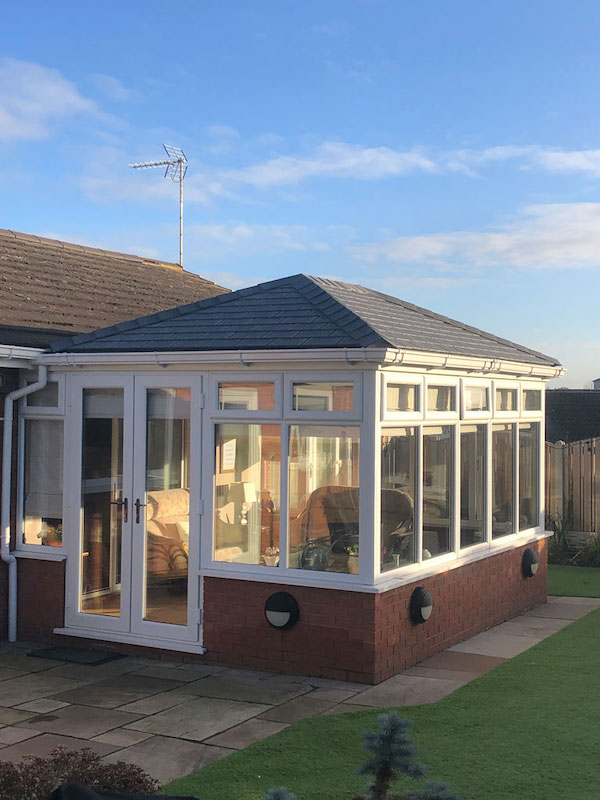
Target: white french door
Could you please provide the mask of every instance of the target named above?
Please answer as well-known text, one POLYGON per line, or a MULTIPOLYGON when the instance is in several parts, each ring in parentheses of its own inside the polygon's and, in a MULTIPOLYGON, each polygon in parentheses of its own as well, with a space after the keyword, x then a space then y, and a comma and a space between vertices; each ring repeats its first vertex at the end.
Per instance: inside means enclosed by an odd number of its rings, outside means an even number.
POLYGON ((199 561, 199 505, 201 434, 201 376, 128 374, 69 375, 66 432, 69 455, 65 478, 68 523, 64 536, 68 556, 66 626, 105 634, 130 634, 132 639, 169 640, 191 643, 198 641, 199 621, 198 565, 199 561))

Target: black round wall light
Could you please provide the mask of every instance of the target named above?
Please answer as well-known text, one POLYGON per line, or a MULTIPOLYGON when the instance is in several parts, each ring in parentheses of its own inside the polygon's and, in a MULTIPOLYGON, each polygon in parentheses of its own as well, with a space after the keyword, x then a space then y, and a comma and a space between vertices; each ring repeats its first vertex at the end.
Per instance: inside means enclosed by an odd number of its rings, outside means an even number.
POLYGON ((534 577, 538 571, 539 565, 539 556, 532 548, 526 548, 523 553, 522 560, 522 571, 524 578, 534 577))
POLYGON ((286 592, 278 592, 269 596, 266 601, 264 608, 265 616, 270 625, 280 630, 288 629, 294 626, 298 621, 300 613, 298 604, 295 598, 290 594, 286 592))
POLYGON ((433 601, 431 593, 423 587, 416 587, 411 596, 409 609, 411 620, 416 624, 425 622, 430 618, 433 608, 433 601))

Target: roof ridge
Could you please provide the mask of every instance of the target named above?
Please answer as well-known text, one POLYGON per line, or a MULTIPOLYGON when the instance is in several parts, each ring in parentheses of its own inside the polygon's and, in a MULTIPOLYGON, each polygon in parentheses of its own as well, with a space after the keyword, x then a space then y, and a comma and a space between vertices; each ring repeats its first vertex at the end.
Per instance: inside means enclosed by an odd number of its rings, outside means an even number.
MULTIPOLYGON (((388 302, 408 309, 453 326, 462 330, 474 333, 482 338, 515 348, 519 351, 545 359, 549 357, 541 351, 537 351, 520 344, 467 324, 460 321, 394 296, 356 284, 325 278, 316 278, 317 281, 325 281, 345 287, 355 291, 358 288, 371 295, 376 295, 388 302)), ((552 356, 554 360, 558 364, 559 360, 552 356)), ((376 326, 371 327, 378 333, 376 326)))
POLYGON ((62 240, 0 228, 0 237, 18 240, 23 240, 67 250, 79 251, 95 255, 101 254, 118 260, 138 262, 150 266, 156 266, 180 271, 186 274, 199 277, 208 284, 217 285, 216 283, 185 269, 181 265, 174 263, 132 254, 68 242, 62 240))

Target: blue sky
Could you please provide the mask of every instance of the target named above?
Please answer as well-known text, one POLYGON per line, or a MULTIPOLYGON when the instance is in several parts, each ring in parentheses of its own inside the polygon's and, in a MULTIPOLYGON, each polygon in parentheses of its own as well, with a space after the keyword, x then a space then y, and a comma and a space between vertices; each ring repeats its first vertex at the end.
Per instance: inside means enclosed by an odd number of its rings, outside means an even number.
POLYGON ((178 256, 177 188, 158 171, 134 172, 128 163, 162 157, 162 142, 180 145, 187 153, 185 267, 233 288, 301 271, 353 281, 388 292, 560 357, 568 372, 560 385, 585 386, 600 373, 600 319, 596 311, 600 289, 600 8, 597 2, 488 0, 417 3, 401 0, 226 0, 198 2, 25 2, 3 8, 0 42, 0 226, 175 261, 178 256))

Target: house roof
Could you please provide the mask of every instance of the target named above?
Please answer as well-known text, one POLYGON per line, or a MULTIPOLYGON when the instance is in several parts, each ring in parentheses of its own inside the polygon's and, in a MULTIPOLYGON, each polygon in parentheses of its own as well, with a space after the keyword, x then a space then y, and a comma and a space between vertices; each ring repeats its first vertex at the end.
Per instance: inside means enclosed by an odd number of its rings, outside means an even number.
POLYGON ((356 285, 300 274, 251 287, 117 325, 53 345, 53 352, 95 352, 255 350, 386 347, 491 358, 545 365, 559 365, 557 360, 396 298, 356 285))
POLYGON ((43 347, 68 335, 86 332, 136 317, 229 291, 176 265, 138 256, 103 250, 0 229, 0 342, 8 344, 30 344, 43 347))
POLYGON ((600 390, 555 389, 546 391, 546 441, 552 442, 563 441, 568 443, 583 440, 600 436, 600 390))

